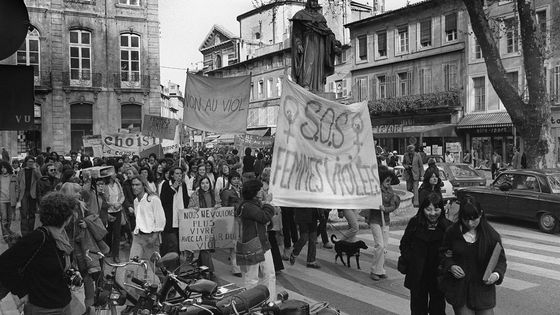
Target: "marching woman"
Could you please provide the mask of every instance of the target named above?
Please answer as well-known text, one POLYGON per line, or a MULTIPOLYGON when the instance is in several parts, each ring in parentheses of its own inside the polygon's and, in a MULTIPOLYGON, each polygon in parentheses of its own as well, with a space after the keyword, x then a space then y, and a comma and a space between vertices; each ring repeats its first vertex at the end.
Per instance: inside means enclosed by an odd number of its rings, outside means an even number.
POLYGON ((442 182, 439 174, 439 170, 434 164, 434 167, 428 167, 424 174, 423 181, 419 189, 418 197, 420 205, 424 199, 426 199, 429 194, 434 193, 438 194, 441 199, 443 199, 441 190, 442 182))
POLYGON ((440 284, 448 303, 452 305, 456 315, 490 315, 494 314, 493 309, 496 304, 496 286, 503 282, 507 264, 504 251, 502 247, 496 261, 490 262, 492 254, 498 244, 502 245, 500 235, 488 222, 481 207, 472 196, 467 196, 461 202, 459 212, 459 221, 454 224, 446 231, 440 251, 444 275, 440 284), (483 279, 486 268, 490 268, 491 273, 487 279, 483 279))
POLYGON ((452 224, 443 214, 443 199, 436 193, 430 193, 421 201, 418 213, 410 219, 400 242, 401 259, 399 258, 401 268, 398 270, 406 274, 404 285, 411 293, 410 306, 412 315, 420 315, 429 314, 434 315, 445 314, 445 301, 443 293, 438 287, 437 281, 439 261, 439 252, 446 229, 452 224))
MULTIPOLYGON (((200 179, 198 188, 191 197, 189 204, 189 208, 195 208, 197 211, 201 208, 217 208, 221 207, 221 204, 217 203, 217 199, 212 188, 211 180, 206 176, 204 176, 200 179)), ((210 250, 201 250, 199 256, 199 264, 209 267, 210 272, 214 273, 214 266, 213 264, 210 250)))

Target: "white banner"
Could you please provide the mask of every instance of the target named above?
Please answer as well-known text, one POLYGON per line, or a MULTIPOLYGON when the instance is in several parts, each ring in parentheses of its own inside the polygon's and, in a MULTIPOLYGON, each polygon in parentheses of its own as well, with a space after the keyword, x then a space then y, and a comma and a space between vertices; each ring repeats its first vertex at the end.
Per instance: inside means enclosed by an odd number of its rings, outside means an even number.
POLYGON ((102 134, 103 156, 121 156, 126 154, 129 155, 141 155, 139 153, 160 143, 158 139, 137 133, 120 133, 116 134, 102 134))
POLYGON ((179 211, 179 247, 180 251, 190 250, 190 251, 220 248, 233 248, 235 245, 234 222, 234 211, 233 207, 222 207, 217 209, 211 208, 202 208, 198 210, 192 209, 183 209, 179 211))
POLYGON ((274 202, 277 206, 352 209, 377 209, 381 203, 381 195, 377 163, 368 108, 366 102, 343 105, 317 96, 288 80, 284 80, 272 160, 271 191, 274 197, 274 202))

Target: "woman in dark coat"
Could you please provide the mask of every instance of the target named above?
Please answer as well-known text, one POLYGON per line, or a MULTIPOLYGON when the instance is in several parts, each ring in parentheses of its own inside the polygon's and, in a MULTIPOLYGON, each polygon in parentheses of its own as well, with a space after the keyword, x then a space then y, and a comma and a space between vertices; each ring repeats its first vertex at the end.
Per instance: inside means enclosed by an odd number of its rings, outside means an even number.
POLYGON ((447 302, 452 305, 456 314, 466 314, 487 315, 494 314, 493 309, 496 304, 496 286, 502 283, 507 266, 505 253, 502 247, 496 264, 488 278, 483 281, 483 276, 488 265, 496 244, 501 244, 501 238, 497 231, 488 223, 481 207, 472 196, 467 196, 461 202, 459 212, 459 221, 454 224, 446 231, 440 252, 444 274, 441 280, 441 288, 445 295, 447 302))
POLYGON ((423 181, 419 189, 419 204, 421 204, 426 197, 430 194, 435 193, 439 195, 439 197, 443 199, 441 189, 443 183, 440 177, 439 169, 434 165, 427 168, 424 174, 423 181))
POLYGON ((421 202, 418 212, 415 216, 410 219, 400 243, 401 256, 405 263, 406 267, 406 273, 404 286, 409 289, 411 293, 410 306, 412 315, 437 314, 445 314, 445 301, 443 292, 438 288, 437 281, 439 261, 439 252, 445 231, 452 223, 443 216, 443 200, 437 193, 431 193, 421 202))

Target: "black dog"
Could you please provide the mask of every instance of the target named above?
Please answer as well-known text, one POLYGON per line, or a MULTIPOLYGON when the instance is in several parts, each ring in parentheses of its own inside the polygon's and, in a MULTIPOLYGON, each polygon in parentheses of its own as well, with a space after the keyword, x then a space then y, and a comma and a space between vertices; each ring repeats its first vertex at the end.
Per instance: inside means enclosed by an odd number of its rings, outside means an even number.
POLYGON ((360 249, 367 249, 368 247, 364 241, 349 242, 341 240, 342 241, 334 241, 338 238, 333 234, 331 237, 331 241, 334 245, 334 248, 336 252, 335 261, 340 257, 342 263, 346 266, 346 265, 343 259, 343 253, 346 253, 347 257, 347 267, 350 268, 350 257, 355 256, 356 258, 357 268, 360 269, 359 259, 360 253, 360 249))

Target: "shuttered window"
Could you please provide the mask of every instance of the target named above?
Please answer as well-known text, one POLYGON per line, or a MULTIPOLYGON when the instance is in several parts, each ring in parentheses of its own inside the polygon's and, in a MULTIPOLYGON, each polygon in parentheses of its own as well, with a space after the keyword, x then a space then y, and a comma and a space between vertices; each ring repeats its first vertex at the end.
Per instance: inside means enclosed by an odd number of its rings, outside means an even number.
POLYGON ((387 56, 387 33, 384 31, 385 32, 377 33, 377 52, 379 57, 383 57, 387 56))
POLYGON ((457 12, 446 15, 445 16, 445 26, 446 40, 448 41, 452 41, 457 39, 457 12))
POLYGON ((420 43, 422 47, 428 47, 432 45, 432 39, 431 41, 432 34, 431 30, 432 26, 431 20, 425 20, 420 23, 420 43))
POLYGON ((367 36, 365 35, 363 35, 358 37, 358 54, 359 60, 367 60, 367 36))

